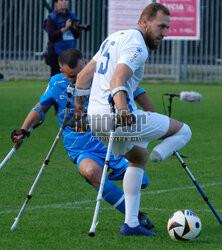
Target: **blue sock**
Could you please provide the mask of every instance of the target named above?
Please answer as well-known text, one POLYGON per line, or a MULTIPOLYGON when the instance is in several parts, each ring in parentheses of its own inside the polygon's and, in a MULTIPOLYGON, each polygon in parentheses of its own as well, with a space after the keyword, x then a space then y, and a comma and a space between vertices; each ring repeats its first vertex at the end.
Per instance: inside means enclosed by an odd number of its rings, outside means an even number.
MULTIPOLYGON (((125 200, 123 191, 115 184, 111 181, 107 179, 106 178, 104 186, 103 195, 102 195, 105 201, 109 203, 109 204, 113 206, 121 212, 125 214, 125 200)), ((95 189, 97 190, 97 192, 99 191, 99 187, 95 189)))

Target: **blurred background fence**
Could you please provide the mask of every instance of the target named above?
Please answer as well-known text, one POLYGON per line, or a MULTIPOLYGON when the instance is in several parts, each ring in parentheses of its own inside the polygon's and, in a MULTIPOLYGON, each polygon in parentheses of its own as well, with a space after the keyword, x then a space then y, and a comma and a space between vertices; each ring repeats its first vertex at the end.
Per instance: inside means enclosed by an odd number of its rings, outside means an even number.
MULTIPOLYGON (((152 79, 166 79, 178 81, 222 82, 222 0, 200 0, 200 40, 191 41, 171 40, 167 40, 163 41, 159 49, 155 52, 151 52, 145 70, 145 78, 152 79)), ((54 6, 53 0, 0 0, 0 73, 4 75, 5 79, 32 78, 49 78, 49 68, 44 61, 43 54, 46 49, 47 41, 47 34, 43 28, 43 23, 50 11, 54 6)), ((108 16, 109 0, 70 0, 70 9, 76 13, 81 24, 91 24, 91 31, 82 31, 81 37, 77 41, 77 46, 89 61, 98 49, 100 44, 105 38, 108 32, 108 16)))

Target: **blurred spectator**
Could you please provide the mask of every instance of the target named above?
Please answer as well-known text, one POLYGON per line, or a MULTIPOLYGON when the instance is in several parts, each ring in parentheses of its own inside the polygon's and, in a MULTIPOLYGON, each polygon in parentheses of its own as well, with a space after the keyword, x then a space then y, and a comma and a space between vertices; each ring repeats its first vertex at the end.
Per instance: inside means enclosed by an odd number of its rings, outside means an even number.
POLYGON ((76 15, 68 10, 67 8, 69 4, 69 0, 54 0, 57 8, 54 12, 50 13, 47 19, 46 26, 46 30, 48 34, 49 41, 48 45, 47 54, 45 60, 47 64, 51 67, 51 76, 60 73, 60 68, 58 62, 58 56, 65 50, 71 48, 76 48, 76 43, 75 39, 79 38, 80 34, 80 30, 78 29, 76 25, 78 21, 76 15))

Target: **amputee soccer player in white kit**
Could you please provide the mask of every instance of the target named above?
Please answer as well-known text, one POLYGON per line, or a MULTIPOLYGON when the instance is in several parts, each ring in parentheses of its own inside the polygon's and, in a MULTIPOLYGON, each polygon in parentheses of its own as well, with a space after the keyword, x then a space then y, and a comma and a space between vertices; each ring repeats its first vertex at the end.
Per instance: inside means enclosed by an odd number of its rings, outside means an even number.
POLYGON ((89 88, 92 76, 93 80, 88 109, 88 118, 92 131, 98 136, 109 135, 111 121, 110 114, 110 106, 108 100, 110 94, 113 99, 115 104, 117 115, 117 127, 115 133, 116 140, 114 140, 112 151, 115 155, 122 155, 128 159, 130 164, 124 176, 123 185, 126 206, 125 221, 122 225, 120 232, 121 235, 141 235, 152 236, 156 234, 139 225, 138 216, 140 201, 140 187, 142 178, 147 161, 148 154, 147 149, 148 143, 154 140, 162 139, 161 143, 154 148, 150 155, 151 161, 162 161, 184 146, 191 139, 191 131, 189 126, 166 116, 153 112, 146 112, 138 110, 133 99, 133 93, 142 79, 144 70, 145 62, 148 56, 148 52, 147 47, 152 50, 157 49, 161 41, 167 34, 167 30, 170 25, 170 12, 166 7, 158 3, 152 3, 145 8, 142 12, 136 28, 120 31, 110 35, 102 44, 98 52, 84 69, 79 74, 77 78, 76 87, 78 97, 76 97, 75 116, 79 118, 83 109, 83 105, 81 102, 83 98, 82 93, 89 88), (130 140, 130 136, 141 139, 141 141, 130 140), (129 140, 122 141, 118 141, 118 137, 122 138, 123 136, 129 140))

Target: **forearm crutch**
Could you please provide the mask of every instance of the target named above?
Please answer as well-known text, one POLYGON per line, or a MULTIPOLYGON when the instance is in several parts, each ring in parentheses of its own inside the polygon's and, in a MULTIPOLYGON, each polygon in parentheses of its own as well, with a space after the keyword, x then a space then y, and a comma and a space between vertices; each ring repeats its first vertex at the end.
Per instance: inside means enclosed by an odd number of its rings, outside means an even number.
POLYGON ((0 165, 0 169, 2 168, 11 157, 14 153, 14 152, 18 150, 18 149, 22 144, 25 139, 30 135, 31 131, 41 124, 40 122, 39 125, 38 123, 35 127, 31 128, 28 132, 28 135, 24 137, 20 143, 19 144, 15 144, 7 155, 1 163, 0 165))
POLYGON ((190 171, 189 169, 178 152, 176 152, 178 151, 174 152, 174 154, 180 162, 182 166, 188 174, 191 179, 198 190, 203 198, 206 202, 214 214, 221 225, 222 225, 222 221, 221 219, 212 205, 205 194, 201 188, 193 175, 190 171))
POLYGON ((115 126, 115 112, 114 103, 113 99, 110 100, 111 114, 111 128, 108 146, 103 170, 100 184, 99 191, 97 196, 97 200, 95 209, 93 219, 88 235, 92 237, 95 236, 95 230, 98 223, 97 220, 98 215, 103 192, 106 176, 109 164, 110 154, 111 154, 112 146, 114 138, 115 126))
POLYGON ((18 144, 17 144, 13 146, 13 147, 1 163, 0 166, 0 170, 2 168, 11 157, 14 153, 21 145, 22 143, 18 144))
POLYGON ((31 188, 24 203, 19 212, 18 216, 16 217, 14 222, 11 228, 12 231, 15 230, 20 219, 20 218, 24 211, 29 201, 32 197, 32 195, 37 184, 45 168, 49 163, 50 158, 57 144, 64 129, 68 124, 68 120, 69 110, 71 106, 71 98, 73 94, 73 85, 69 85, 67 89, 68 97, 63 122, 55 139, 51 147, 47 156, 44 161, 40 170, 31 188))
POLYGON ((15 144, 7 155, 1 163, 0 165, 0 169, 2 168, 11 157, 14 153, 16 151, 19 149, 25 139, 30 136, 30 134, 32 131, 33 130, 39 126, 40 124, 41 126, 42 121, 39 122, 41 123, 39 123, 29 130, 27 134, 22 140, 19 144, 15 144))

